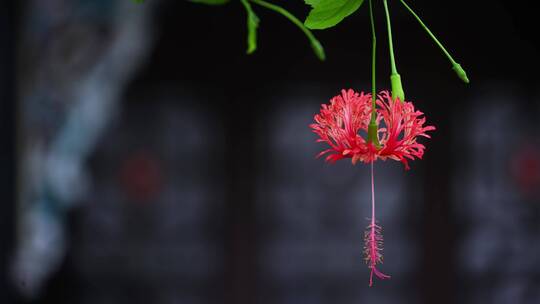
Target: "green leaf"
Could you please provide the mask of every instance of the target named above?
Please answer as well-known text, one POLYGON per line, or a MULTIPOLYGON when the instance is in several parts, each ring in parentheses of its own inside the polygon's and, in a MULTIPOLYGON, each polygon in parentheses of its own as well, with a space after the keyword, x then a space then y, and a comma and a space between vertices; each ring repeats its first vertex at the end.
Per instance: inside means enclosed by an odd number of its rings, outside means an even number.
POLYGON ((144 2, 146 0, 131 0, 134 2, 138 4, 140 4, 144 2))
POLYGON ((313 7, 304 23, 309 29, 324 29, 335 26, 345 18, 355 12, 362 4, 365 0, 305 0, 305 2, 313 7))
POLYGON ((246 10, 247 16, 247 28, 248 32, 247 41, 247 54, 252 54, 257 48, 257 30, 260 20, 254 12, 248 0, 240 0, 244 6, 246 10))
POLYGON ((188 0, 195 3, 198 3, 210 5, 221 5, 225 4, 229 2, 229 0, 188 0))
POLYGON ((314 7, 322 0, 305 0, 305 3, 313 7, 314 7))

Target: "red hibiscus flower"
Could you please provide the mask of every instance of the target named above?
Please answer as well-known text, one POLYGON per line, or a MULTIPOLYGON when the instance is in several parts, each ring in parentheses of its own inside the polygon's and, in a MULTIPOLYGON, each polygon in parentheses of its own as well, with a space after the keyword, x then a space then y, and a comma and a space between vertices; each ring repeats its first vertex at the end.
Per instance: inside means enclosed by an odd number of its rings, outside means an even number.
POLYGON ((327 154, 326 161, 333 163, 338 160, 345 158, 351 158, 354 165, 358 162, 371 163, 378 159, 391 159, 401 161, 407 170, 409 169, 408 160, 421 159, 424 153, 425 146, 417 142, 417 138, 421 136, 429 138, 427 131, 435 130, 435 126, 424 126, 425 120, 423 113, 415 109, 412 102, 393 100, 388 92, 384 91, 379 94, 377 100, 377 110, 378 137, 380 145, 376 146, 365 139, 372 112, 371 94, 357 93, 350 89, 342 90, 341 94, 331 99, 329 105, 323 103, 320 113, 314 116, 315 122, 310 126, 319 137, 318 142, 325 142, 331 147, 321 152, 318 157, 327 154))

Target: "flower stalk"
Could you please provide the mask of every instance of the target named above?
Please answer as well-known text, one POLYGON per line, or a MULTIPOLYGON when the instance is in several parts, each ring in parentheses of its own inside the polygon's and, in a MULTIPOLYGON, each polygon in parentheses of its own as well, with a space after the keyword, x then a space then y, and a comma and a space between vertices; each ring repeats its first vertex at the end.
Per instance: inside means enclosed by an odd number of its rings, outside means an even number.
POLYGON ((390 62, 391 66, 391 77, 390 75, 392 93, 392 97, 394 100, 399 99, 402 103, 405 99, 404 92, 401 81, 401 78, 397 70, 394 54, 392 34, 392 30, 389 11, 388 7, 387 0, 383 0, 385 11, 387 27, 388 36, 389 44, 390 62))
POLYGON ((372 41, 372 103, 372 107, 371 118, 368 127, 368 134, 367 141, 373 144, 377 149, 381 147, 378 139, 378 126, 376 120, 377 116, 376 109, 376 101, 377 97, 376 88, 376 35, 374 19, 372 4, 372 0, 369 0, 370 20, 371 25, 372 41))
POLYGON ((460 64, 456 62, 450 54, 442 44, 425 24, 421 19, 411 8, 404 0, 399 0, 403 5, 418 22, 431 38, 437 45, 445 55, 448 59, 452 65, 452 68, 456 73, 461 80, 468 84, 469 80, 465 71, 460 64))

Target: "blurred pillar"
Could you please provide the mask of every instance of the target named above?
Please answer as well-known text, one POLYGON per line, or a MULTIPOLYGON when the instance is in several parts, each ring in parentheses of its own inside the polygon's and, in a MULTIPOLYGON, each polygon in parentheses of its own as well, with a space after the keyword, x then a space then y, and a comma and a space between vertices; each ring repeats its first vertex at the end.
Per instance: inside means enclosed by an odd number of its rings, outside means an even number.
POLYGON ((1 142, 0 149, 0 246, 0 300, 10 302, 7 276, 9 267, 8 262, 10 250, 13 244, 14 224, 15 178, 15 118, 15 82, 14 78, 15 72, 15 27, 16 11, 14 1, 2 1, 0 4, 0 138, 1 142))
POLYGON ((424 159, 425 165, 425 195, 423 211, 423 221, 421 229, 424 241, 422 269, 420 273, 424 296, 423 303, 455 303, 456 274, 455 265, 456 224, 453 218, 452 191, 452 179, 456 173, 454 169, 455 165, 448 156, 453 144, 453 138, 451 133, 453 120, 449 113, 455 113, 454 109, 455 105, 449 100, 445 100, 440 103, 447 105, 447 111, 441 111, 434 103, 426 104, 426 113, 430 113, 430 121, 437 122, 437 133, 429 144, 429 156, 424 159))
MULTIPOLYGON (((225 152, 227 189, 226 226, 225 248, 227 253, 225 263, 225 304, 246 304, 257 303, 257 237, 254 198, 255 179, 254 152, 255 135, 252 128, 246 128, 246 126, 253 126, 255 122, 254 114, 255 109, 248 96, 253 96, 253 92, 238 88, 237 92, 243 92, 247 95, 233 95, 231 102, 226 105, 223 111, 227 117, 226 138, 227 143, 225 152)), ((247 79, 243 79, 240 83, 249 83, 247 79)), ((257 87, 253 85, 249 87, 257 87)))

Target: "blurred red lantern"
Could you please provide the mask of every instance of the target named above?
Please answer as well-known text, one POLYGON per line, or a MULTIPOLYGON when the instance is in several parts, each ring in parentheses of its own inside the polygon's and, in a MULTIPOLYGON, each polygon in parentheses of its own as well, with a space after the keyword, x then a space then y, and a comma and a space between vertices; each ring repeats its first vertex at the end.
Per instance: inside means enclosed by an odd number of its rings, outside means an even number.
POLYGON ((155 156, 150 153, 143 151, 138 151, 128 156, 121 165, 120 172, 120 181, 124 192, 130 200, 138 202, 149 202, 156 198, 162 187, 162 180, 163 182, 161 167, 155 156))

